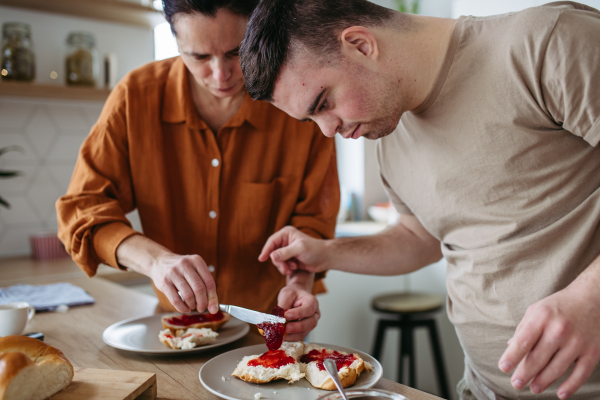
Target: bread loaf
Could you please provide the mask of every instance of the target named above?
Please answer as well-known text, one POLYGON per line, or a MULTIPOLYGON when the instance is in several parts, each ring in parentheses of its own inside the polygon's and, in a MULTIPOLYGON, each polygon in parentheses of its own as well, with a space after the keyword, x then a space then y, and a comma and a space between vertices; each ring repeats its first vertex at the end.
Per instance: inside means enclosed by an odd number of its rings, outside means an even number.
POLYGON ((61 351, 38 340, 27 336, 14 336, 0 337, 0 400, 43 400, 59 392, 70 384, 74 374, 73 367, 61 351))

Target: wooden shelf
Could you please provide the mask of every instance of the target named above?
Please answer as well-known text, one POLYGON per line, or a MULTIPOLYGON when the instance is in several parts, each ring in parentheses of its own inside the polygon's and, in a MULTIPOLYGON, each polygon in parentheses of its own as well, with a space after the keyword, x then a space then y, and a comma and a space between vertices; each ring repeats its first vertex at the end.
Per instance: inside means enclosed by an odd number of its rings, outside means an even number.
POLYGON ((102 20, 138 26, 151 29, 157 25, 166 21, 162 13, 153 7, 131 2, 120 0, 0 0, 0 5, 61 14, 102 20))
POLYGON ((105 101, 110 93, 109 89, 103 89, 49 85, 31 83, 5 82, 0 81, 0 96, 28 97, 29 98, 46 98, 59 99, 78 100, 105 101))

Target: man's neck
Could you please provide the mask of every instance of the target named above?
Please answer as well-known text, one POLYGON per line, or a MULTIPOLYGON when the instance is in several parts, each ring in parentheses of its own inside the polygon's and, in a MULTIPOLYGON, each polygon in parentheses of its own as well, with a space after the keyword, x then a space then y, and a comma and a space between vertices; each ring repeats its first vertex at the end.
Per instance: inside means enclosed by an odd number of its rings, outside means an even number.
POLYGON ((424 102, 436 83, 447 53, 453 28, 457 20, 440 18, 410 15, 410 24, 404 23, 400 29, 389 28, 385 29, 386 33, 378 38, 382 48, 382 55, 387 56, 382 61, 389 60, 385 67, 397 82, 401 82, 403 88, 400 92, 405 98, 407 110, 414 110, 424 102))

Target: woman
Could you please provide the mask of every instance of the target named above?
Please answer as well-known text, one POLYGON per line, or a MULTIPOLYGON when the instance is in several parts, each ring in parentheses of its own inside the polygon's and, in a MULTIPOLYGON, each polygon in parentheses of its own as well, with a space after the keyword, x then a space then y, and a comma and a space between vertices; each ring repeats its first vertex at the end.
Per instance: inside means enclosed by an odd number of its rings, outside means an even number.
POLYGON ((314 237, 329 238, 333 236, 339 198, 334 142, 322 136, 316 125, 297 121, 265 102, 253 102, 246 93, 237 52, 251 13, 258 1, 236 0, 224 1, 164 0, 164 11, 176 38, 181 56, 149 64, 128 74, 112 92, 97 123, 83 145, 67 195, 58 200, 59 236, 78 265, 92 277, 101 261, 118 268, 129 268, 149 276, 153 281, 161 307, 186 312, 195 309, 217 312, 218 302, 238 305, 267 312, 276 304, 288 310, 284 317, 295 322, 286 325, 290 340, 300 339, 316 326, 319 316, 318 303, 312 294, 314 275, 302 272, 286 278, 271 264, 261 264, 257 259, 268 236, 286 225, 291 225, 314 237), (124 214, 138 208, 144 234, 132 230, 124 214))

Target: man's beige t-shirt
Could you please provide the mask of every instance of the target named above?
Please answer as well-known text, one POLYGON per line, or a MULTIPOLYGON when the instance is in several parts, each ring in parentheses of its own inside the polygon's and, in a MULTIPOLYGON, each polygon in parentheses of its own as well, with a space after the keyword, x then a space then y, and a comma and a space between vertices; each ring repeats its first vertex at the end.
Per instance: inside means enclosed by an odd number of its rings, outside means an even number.
MULTIPOLYGON (((497 363, 528 306, 566 287, 600 254, 600 129, 600 13, 592 8, 569 2, 559 2, 514 13, 490 17, 461 17, 455 25, 448 54, 434 88, 423 105, 413 112, 405 113, 393 134, 380 140, 378 150, 381 176, 389 196, 400 214, 414 214, 431 234, 440 240, 447 262, 448 311, 466 353, 466 375, 470 388, 478 399, 556 399, 557 383, 541 395, 533 395, 529 390, 517 391, 510 385, 510 375, 500 372, 497 363)), ((600 368, 596 368, 588 382, 572 399, 600 399, 600 368)))

